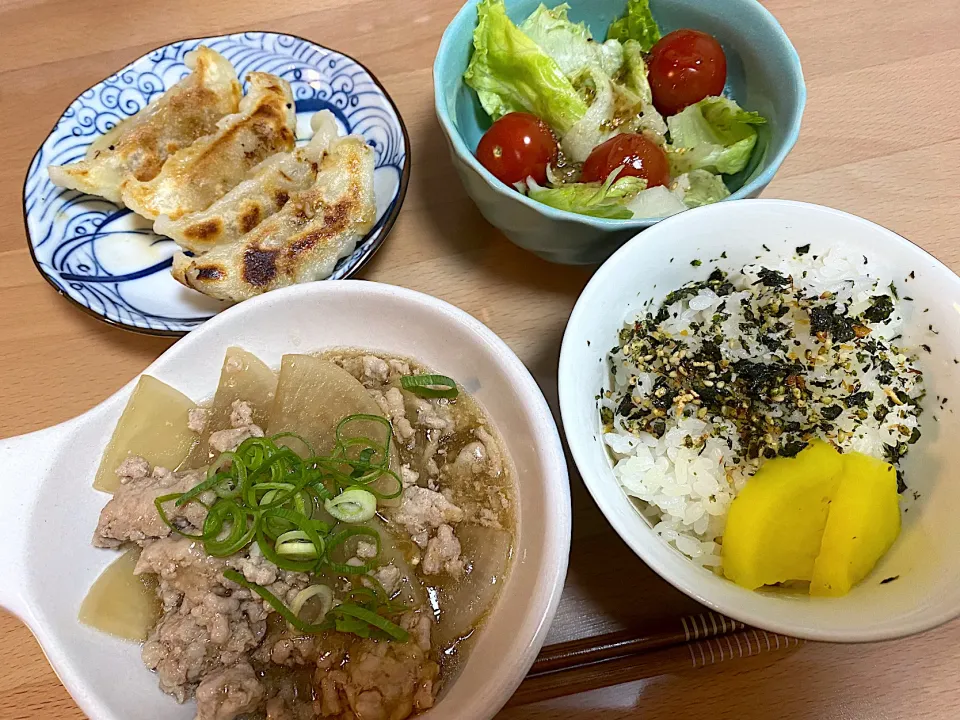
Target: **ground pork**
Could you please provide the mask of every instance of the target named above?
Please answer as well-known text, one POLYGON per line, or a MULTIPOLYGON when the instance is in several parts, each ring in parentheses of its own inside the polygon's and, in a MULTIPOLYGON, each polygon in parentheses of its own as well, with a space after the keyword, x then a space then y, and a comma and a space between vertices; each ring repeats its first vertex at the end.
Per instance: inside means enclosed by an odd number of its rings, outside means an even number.
POLYGON ((415 425, 430 430, 439 430, 445 435, 453 433, 455 429, 455 424, 448 405, 442 404, 438 401, 433 402, 417 397, 413 397, 417 415, 415 425))
POLYGON ((266 621, 271 609, 262 599, 225 578, 222 572, 229 567, 263 582, 264 586, 287 603, 308 584, 308 576, 279 569, 267 560, 252 545, 249 554, 216 559, 207 555, 200 544, 188 538, 169 537, 146 544, 134 572, 156 574, 159 579, 158 591, 165 613, 143 647, 142 656, 146 665, 157 672, 160 688, 182 701, 190 695, 198 683, 211 671, 246 660, 248 653, 258 646, 266 633, 266 621))
POLYGON ((419 647, 425 652, 429 651, 431 646, 431 633, 433 622, 431 617, 427 612, 411 611, 404 614, 400 619, 400 623, 401 627, 409 632, 419 647))
POLYGON ((400 474, 401 478, 401 482, 404 488, 417 484, 420 476, 420 474, 412 469, 409 463, 402 465, 400 474))
MULTIPOLYGON (((127 475, 111 499, 102 510, 92 542, 95 547, 115 548, 126 542, 135 542, 141 544, 151 539, 167 537, 171 531, 168 525, 158 515, 154 501, 162 495, 186 492, 204 479, 203 471, 175 473, 161 467, 154 468, 150 475, 140 474, 146 461, 141 458, 127 458, 119 469, 135 475, 127 475)), ((206 511, 199 503, 188 503, 179 509, 171 502, 165 506, 170 521, 183 528, 202 526, 206 511)))
POLYGON ((239 428, 253 424, 253 409, 248 402, 239 399, 232 402, 231 407, 231 413, 229 419, 232 428, 239 428))
POLYGON ((265 623, 251 623, 239 610, 239 603, 234 611, 228 614, 220 611, 234 605, 211 593, 209 605, 184 602, 180 607, 165 614, 143 645, 142 658, 147 667, 156 671, 161 689, 181 702, 185 701, 206 674, 225 665, 232 665, 245 658, 246 653, 258 645, 265 631, 265 623))
POLYGON ((502 454, 498 443, 492 435, 485 427, 481 426, 475 430, 475 434, 482 443, 486 451, 491 474, 498 478, 503 473, 503 463, 502 454))
POLYGON ((458 579, 462 575, 464 567, 463 561, 460 557, 461 546, 450 525, 444 524, 437 529, 437 535, 429 539, 423 559, 422 568, 425 574, 434 574, 447 573, 458 579))
POLYGON ((371 355, 361 357, 362 369, 362 380, 373 385, 377 384, 382 385, 387 382, 390 374, 390 368, 386 361, 378 357, 371 355))
POLYGON ((393 426, 394 434, 398 441, 408 447, 412 447, 416 432, 406 417, 405 401, 402 392, 396 387, 387 389, 384 393, 374 390, 370 392, 377 402, 383 413, 389 417, 393 426))
POLYGON ((203 432, 209 419, 210 411, 205 408, 195 408, 188 411, 188 429, 198 434, 203 432))
POLYGON ((150 473, 151 469, 149 462, 140 456, 130 455, 122 461, 115 472, 119 479, 121 484, 125 484, 133 480, 139 480, 144 478, 150 473))
POLYGON ((371 576, 379 582, 388 596, 392 596, 398 589, 402 578, 402 572, 392 563, 382 566, 371 572, 371 576))
POLYGON ((463 511, 438 492, 416 486, 411 486, 404 489, 400 506, 389 513, 391 520, 402 527, 419 546, 427 547, 429 532, 444 524, 456 523, 462 521, 464 517, 463 511))
POLYGON ((197 720, 232 720, 241 714, 255 710, 260 703, 264 693, 264 688, 258 680, 251 665, 244 660, 231 667, 223 667, 206 675, 196 690, 197 712, 197 720))
POLYGON ((208 443, 211 450, 218 453, 231 452, 237 448, 242 442, 252 437, 264 437, 264 432, 259 426, 251 424, 236 428, 220 430, 212 433, 209 437, 208 443))
POLYGON ((348 710, 364 720, 401 720, 415 711, 421 711, 433 706, 433 684, 439 672, 438 666, 427 659, 423 650, 415 643, 395 643, 363 640, 350 649, 350 661, 340 669, 323 672, 320 684, 320 717, 340 717, 348 710))
POLYGON ((220 453, 233 451, 245 440, 251 437, 263 437, 264 433, 261 427, 253 423, 253 409, 248 402, 241 400, 236 400, 231 404, 230 423, 232 428, 219 430, 210 434, 208 441, 209 446, 212 451, 220 453))

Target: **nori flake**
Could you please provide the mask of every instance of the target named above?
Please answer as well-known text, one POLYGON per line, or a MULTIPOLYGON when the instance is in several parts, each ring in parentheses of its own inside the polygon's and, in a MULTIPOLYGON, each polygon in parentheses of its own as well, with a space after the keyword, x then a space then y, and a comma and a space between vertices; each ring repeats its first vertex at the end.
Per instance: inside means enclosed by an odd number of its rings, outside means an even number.
POLYGON ((873 395, 872 391, 863 391, 861 392, 853 393, 846 397, 844 401, 848 408, 859 407, 864 407, 868 401, 872 399, 873 395))
POLYGON ((758 271, 758 282, 768 287, 783 287, 791 284, 791 280, 789 277, 785 276, 778 272, 764 267, 758 271))
POLYGON ((871 298, 871 307, 863 313, 863 317, 871 323, 878 323, 888 319, 893 311, 893 305, 892 298, 888 295, 881 295, 871 298))
POLYGON ((897 481, 897 490, 898 494, 902 494, 908 489, 906 484, 904 480, 902 471, 898 468, 896 471, 897 481))
POLYGON ((779 456, 793 458, 809 444, 805 441, 795 441, 789 441, 781 445, 779 452, 779 456))
POLYGON ((843 412, 843 408, 838 405, 831 405, 826 407, 821 410, 821 415, 828 420, 832 421, 837 419, 843 412))

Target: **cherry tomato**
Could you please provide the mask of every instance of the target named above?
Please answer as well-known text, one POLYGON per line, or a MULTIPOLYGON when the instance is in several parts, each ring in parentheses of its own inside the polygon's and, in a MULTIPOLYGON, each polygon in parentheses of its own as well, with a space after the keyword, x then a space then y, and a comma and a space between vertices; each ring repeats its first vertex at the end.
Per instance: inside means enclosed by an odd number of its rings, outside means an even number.
POLYGON ((618 177, 633 176, 647 179, 647 188, 669 184, 670 178, 668 162, 664 151, 641 134, 624 134, 615 136, 595 148, 582 166, 581 182, 604 181, 618 166, 625 166, 618 177))
POLYGON ((558 148, 556 137, 544 121, 532 114, 520 112, 514 112, 503 116, 488 129, 478 144, 476 155, 481 164, 501 181, 509 185, 523 181, 530 175, 539 184, 545 183, 547 166, 557 158, 558 148))
POLYGON ((649 79, 656 109, 665 116, 671 116, 709 96, 721 95, 726 79, 726 59, 722 48, 715 38, 705 33, 689 29, 681 29, 663 36, 651 49, 649 64, 649 79))

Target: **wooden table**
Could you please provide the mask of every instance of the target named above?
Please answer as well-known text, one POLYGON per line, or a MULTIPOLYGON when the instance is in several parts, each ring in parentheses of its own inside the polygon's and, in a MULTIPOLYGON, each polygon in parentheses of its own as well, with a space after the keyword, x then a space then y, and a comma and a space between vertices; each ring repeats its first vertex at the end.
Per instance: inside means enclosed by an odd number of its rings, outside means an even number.
MULTIPOLYGON (((316 0, 306 4, 289 0, 168 0, 162 3, 116 2, 112 0, 0 0, 0 100, 5 138, 0 145, 0 338, 0 437, 27 432, 76 416, 115 391, 168 347, 172 341, 129 334, 94 321, 57 296, 33 268, 26 246, 21 215, 21 183, 32 155, 64 107, 82 90, 151 48, 179 38, 257 28, 295 33, 359 57, 391 91, 410 130, 414 167, 406 203, 390 239, 362 276, 406 286, 446 299, 478 317, 508 342, 534 373, 554 407, 558 349, 566 318, 591 269, 549 265, 515 247, 484 222, 455 179, 432 109, 431 64, 442 31, 459 6, 459 0, 316 0)), ((859 214, 901 232, 960 271, 960 72, 960 3, 954 0, 905 3, 901 0, 766 0, 800 51, 810 93, 801 140, 765 195, 820 202, 859 214)), ((804 645, 784 652, 659 674, 619 686, 506 710, 501 718, 588 718, 605 709, 605 718, 753 718, 874 720, 900 718, 956 718, 960 707, 960 621, 912 639, 869 646, 804 645)), ((629 608, 645 601, 619 587, 598 587, 588 581, 606 546, 626 563, 622 571, 651 593, 668 590, 614 538, 576 477, 574 484, 574 546, 589 549, 574 553, 560 617, 564 624, 590 623, 599 611, 629 619, 629 608)), ((14 618, 0 613, 0 718, 78 718, 82 715, 54 675, 29 632, 14 618)), ((4 492, 15 492, 13 479, 4 477, 4 492)))

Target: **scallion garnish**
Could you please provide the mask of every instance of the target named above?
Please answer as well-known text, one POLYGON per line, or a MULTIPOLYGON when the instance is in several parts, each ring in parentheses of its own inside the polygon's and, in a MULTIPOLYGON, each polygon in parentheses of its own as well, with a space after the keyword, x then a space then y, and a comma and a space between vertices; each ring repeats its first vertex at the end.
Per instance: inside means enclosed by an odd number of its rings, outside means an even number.
POLYGON ((350 602, 332 607, 325 612, 321 622, 310 623, 303 620, 297 615, 308 597, 297 603, 307 590, 303 591, 294 599, 297 612, 288 607, 268 589, 249 581, 240 573, 231 569, 222 572, 225 578, 254 592, 266 602, 291 626, 298 631, 307 634, 314 634, 333 629, 343 632, 349 632, 365 638, 377 631, 398 642, 407 642, 410 633, 379 613, 384 612, 396 614, 407 608, 388 602, 382 604, 372 590, 369 596, 353 595, 358 600, 364 596, 365 602, 350 602))
POLYGON ((324 501, 324 507, 327 512, 339 521, 347 523, 356 523, 368 521, 376 514, 376 497, 371 493, 362 489, 352 488, 344 491, 338 495, 324 501))
POLYGON ((400 379, 401 387, 421 397, 428 398, 446 398, 450 399, 458 397, 458 389, 455 381, 447 376, 431 374, 402 376, 400 379))
POLYGON ((321 603, 321 608, 317 615, 318 618, 324 618, 333 607, 334 603, 334 595, 333 591, 329 586, 321 584, 315 584, 309 586, 297 594, 291 604, 290 609, 293 614, 299 617, 305 604, 314 597, 318 598, 321 603))
MULTIPOLYGON (((186 492, 159 496, 154 503, 161 519, 176 533, 202 542, 206 553, 217 558, 237 554, 255 541, 266 558, 281 569, 314 574, 325 566, 342 575, 363 575, 377 567, 381 548, 380 534, 372 528, 356 525, 332 533, 329 525, 314 517, 321 505, 341 523, 362 523, 375 516, 377 499, 394 498, 403 491, 399 476, 390 467, 391 423, 380 415, 358 414, 344 417, 335 428, 335 445, 328 455, 318 456, 308 442, 293 433, 282 433, 269 438, 247 438, 232 452, 222 453, 208 469, 204 480, 186 492), (179 508, 193 502, 207 510, 200 534, 188 533, 168 516, 167 503, 179 508), (368 538, 376 548, 373 556, 357 566, 332 559, 332 553, 354 537, 368 538), (279 441, 290 439, 300 442, 310 455, 305 459, 279 441), (385 440, 381 442, 368 437, 371 423, 383 426, 385 440), (383 491, 382 478, 390 478, 396 485, 396 490, 383 491), (361 422, 365 432, 353 432, 361 422)), ((349 602, 333 607, 333 592, 325 585, 311 585, 295 597, 292 610, 265 588, 247 581, 240 572, 225 570, 223 576, 257 593, 295 629, 308 634, 333 629, 369 638, 372 632, 405 642, 409 634, 383 615, 395 615, 407 609, 391 602, 373 577, 364 578, 376 589, 357 587, 349 594, 349 602), (324 622, 308 623, 297 617, 306 601, 321 595, 324 622)))
POLYGON ((316 572, 325 564, 351 568, 348 573, 365 572, 375 566, 376 556, 360 570, 330 560, 329 552, 354 534, 371 534, 379 551, 379 534, 370 529, 330 537, 330 527, 313 516, 328 501, 336 512, 330 512, 342 522, 364 522, 376 513, 376 499, 397 497, 403 489, 399 477, 389 466, 392 427, 389 421, 377 415, 358 414, 348 416, 338 423, 335 433, 335 444, 329 455, 302 458, 288 447, 278 444, 281 440, 295 439, 312 454, 310 443, 291 433, 282 433, 269 438, 248 438, 232 452, 222 453, 211 465, 204 480, 186 492, 158 497, 155 504, 160 517, 174 532, 203 542, 207 554, 218 557, 233 555, 255 541, 268 559, 280 568, 300 572, 316 572), (207 511, 200 534, 191 534, 170 520, 166 505, 172 502, 178 509, 189 503, 201 504, 207 511), (350 431, 360 423, 374 423, 383 425, 385 438, 382 442, 350 431), (396 490, 386 493, 372 486, 386 476, 396 483, 396 490))

